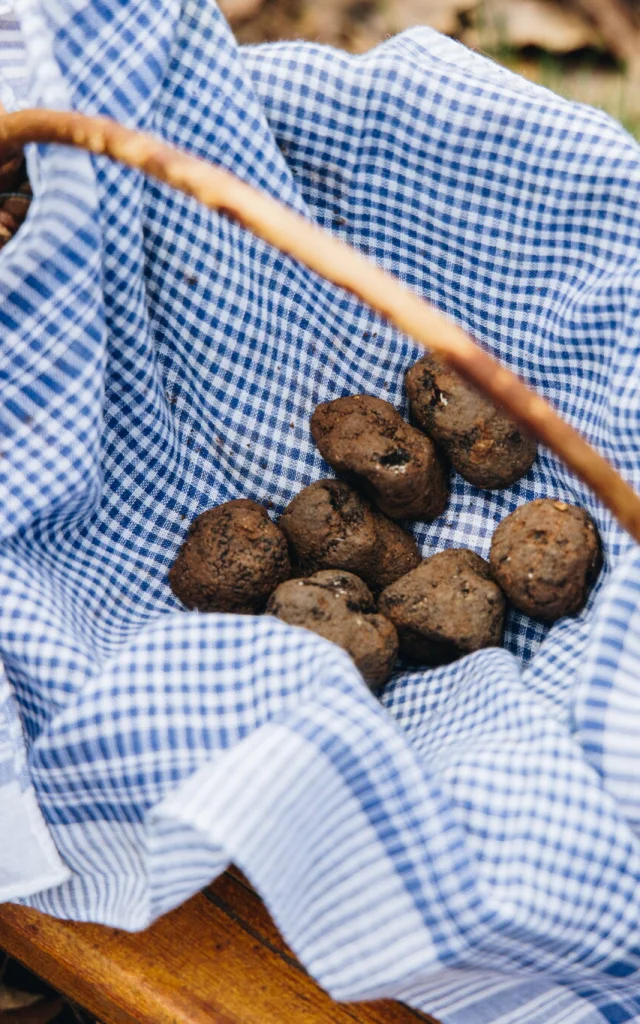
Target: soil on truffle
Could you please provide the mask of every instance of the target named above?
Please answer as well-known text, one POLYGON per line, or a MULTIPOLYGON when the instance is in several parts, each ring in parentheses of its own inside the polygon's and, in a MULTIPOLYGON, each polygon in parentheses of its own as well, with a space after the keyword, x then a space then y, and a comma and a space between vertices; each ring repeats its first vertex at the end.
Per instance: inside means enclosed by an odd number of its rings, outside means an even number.
POLYGON ((389 678, 397 657, 398 641, 395 626, 380 614, 375 613, 375 601, 371 592, 363 581, 353 574, 338 570, 323 570, 307 578, 290 580, 278 586, 268 602, 267 612, 292 625, 306 628, 331 641, 349 654, 373 692, 378 692, 389 678))
POLYGON ((279 528, 273 524, 263 506, 247 499, 237 499, 208 510, 194 520, 169 573, 169 582, 174 593, 187 607, 206 612, 260 613, 264 608, 268 597, 278 585, 289 577, 291 571, 286 538, 279 528))
POLYGON ((510 417, 469 384, 452 369, 432 355, 426 355, 406 372, 405 381, 413 420, 425 433, 442 447, 454 468, 467 480, 476 486, 487 489, 497 489, 509 486, 526 474, 536 458, 537 443, 522 431, 510 417))
POLYGON ((447 473, 433 442, 422 433, 405 422, 395 408, 387 402, 370 395, 352 395, 319 405, 314 412, 311 421, 312 436, 323 458, 338 472, 352 475, 363 484, 381 511, 391 518, 432 520, 443 512, 448 499, 448 482, 447 473))
POLYGON ((505 601, 501 590, 493 580, 488 563, 474 552, 466 549, 448 549, 425 560, 416 568, 384 590, 379 599, 379 610, 394 623, 398 632, 401 656, 410 662, 432 666, 446 664, 474 651, 501 644, 504 623, 505 601))
POLYGON ((601 568, 602 559, 600 538, 594 521, 584 509, 551 498, 538 499, 521 506, 499 524, 493 536, 490 557, 492 573, 512 604, 527 615, 548 622, 576 613, 584 607, 589 591, 601 568))
POLYGON ((329 479, 315 482, 300 492, 288 505, 278 523, 290 543, 293 564, 300 575, 309 575, 323 569, 340 569, 356 574, 376 593, 419 564, 421 557, 414 539, 397 524, 388 519, 355 489, 343 481, 329 479))

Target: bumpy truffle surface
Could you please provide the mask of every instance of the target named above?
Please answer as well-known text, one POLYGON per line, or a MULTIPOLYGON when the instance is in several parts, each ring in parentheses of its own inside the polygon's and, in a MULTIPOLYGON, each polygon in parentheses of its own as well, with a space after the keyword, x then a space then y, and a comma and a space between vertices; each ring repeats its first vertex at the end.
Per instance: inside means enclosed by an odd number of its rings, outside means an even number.
POLYGON ((448 549, 425 560, 416 568, 384 590, 379 599, 379 611, 394 623, 398 631, 401 655, 409 661, 432 666, 444 664, 485 647, 500 645, 503 631, 505 604, 504 596, 491 577, 489 566, 478 554, 466 549, 448 549))
POLYGON ((365 486, 380 509, 391 518, 432 520, 443 512, 448 498, 447 474, 431 440, 405 422, 395 408, 385 401, 369 395, 353 395, 319 405, 314 412, 311 421, 312 436, 322 456, 338 472, 355 474, 365 486))
POLYGON ((376 593, 419 564, 421 557, 414 539, 396 524, 389 520, 352 487, 343 481, 329 479, 315 482, 300 492, 288 505, 278 523, 288 539, 295 554, 294 563, 302 575, 308 575, 322 569, 340 569, 356 574, 376 593))
POLYGON ((204 512, 195 519, 169 573, 169 582, 174 593, 187 607, 209 612, 258 613, 262 611, 269 596, 277 585, 289 577, 290 571, 287 541, 280 529, 272 523, 265 509, 251 500, 239 499, 228 502, 204 512))
POLYGON ((519 507, 499 524, 493 536, 490 559, 493 575, 513 605, 525 614, 551 623, 563 616, 574 614, 584 606, 590 588, 601 568, 601 547, 597 528, 591 517, 584 509, 551 498, 535 500, 519 507))
POLYGON ((405 380, 413 419, 419 427, 443 448, 455 469, 468 481, 481 488, 497 489, 509 486, 526 474, 535 460, 537 448, 536 442, 525 434, 509 416, 462 379, 456 372, 430 354, 421 359, 406 372, 405 380))
POLYGON ((290 580, 280 585, 272 595, 267 606, 267 613, 276 616, 289 624, 306 628, 331 641, 345 650, 352 658, 370 688, 375 692, 382 688, 390 675, 397 657, 398 639, 394 626, 380 614, 375 614, 375 602, 371 593, 362 580, 350 573, 337 570, 323 570, 305 579, 290 580))

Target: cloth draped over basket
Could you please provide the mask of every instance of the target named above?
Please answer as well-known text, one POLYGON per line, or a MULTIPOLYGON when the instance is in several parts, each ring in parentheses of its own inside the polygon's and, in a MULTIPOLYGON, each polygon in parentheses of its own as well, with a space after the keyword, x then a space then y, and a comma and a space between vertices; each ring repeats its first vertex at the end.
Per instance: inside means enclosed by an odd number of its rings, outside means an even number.
MULTIPOLYGON (((606 551, 605 571, 584 612, 549 629, 512 612, 502 650, 483 651, 441 670, 400 672, 377 702, 345 654, 320 638, 270 619, 184 612, 168 589, 167 570, 195 514, 241 495, 265 502, 275 517, 299 488, 330 473, 311 443, 307 422, 315 403, 347 393, 373 392, 407 411, 401 376, 420 350, 361 304, 198 203, 106 160, 58 147, 31 147, 28 160, 36 191, 28 221, 0 255, 0 894, 58 916, 138 929, 185 899, 233 860, 249 876, 304 965, 338 999, 396 996, 453 1024, 640 1021, 640 552, 590 494, 545 450, 528 476, 506 491, 482 492, 455 476, 448 511, 432 524, 414 524, 424 553, 465 545, 486 556, 494 526, 521 502, 549 495, 585 506, 598 520, 606 551)), ((447 313, 548 399, 640 489, 640 148, 603 113, 568 103, 427 29, 413 30, 358 58, 314 45, 287 43, 240 50, 211 0, 21 0, 19 33, 11 18, 0 24, 0 97, 8 109, 39 105, 106 114, 231 170, 344 238, 447 313), (15 70, 24 45, 25 79, 15 70)))

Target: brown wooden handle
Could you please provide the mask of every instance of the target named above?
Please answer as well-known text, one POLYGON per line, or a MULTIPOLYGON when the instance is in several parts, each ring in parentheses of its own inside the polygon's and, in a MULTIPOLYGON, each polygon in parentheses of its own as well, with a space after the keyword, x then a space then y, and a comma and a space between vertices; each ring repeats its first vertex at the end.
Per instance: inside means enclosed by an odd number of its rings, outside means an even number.
POLYGON ((336 285, 352 293, 425 348, 438 354, 474 385, 507 411, 518 423, 552 451, 589 486, 636 541, 640 543, 640 497, 612 466, 545 402, 512 373, 472 341, 471 337, 435 308, 346 244, 269 196, 243 182, 230 173, 184 153, 148 135, 127 128, 111 120, 74 113, 34 109, 0 116, 0 159, 19 145, 35 142, 68 145, 104 155, 166 183, 228 217, 336 285))

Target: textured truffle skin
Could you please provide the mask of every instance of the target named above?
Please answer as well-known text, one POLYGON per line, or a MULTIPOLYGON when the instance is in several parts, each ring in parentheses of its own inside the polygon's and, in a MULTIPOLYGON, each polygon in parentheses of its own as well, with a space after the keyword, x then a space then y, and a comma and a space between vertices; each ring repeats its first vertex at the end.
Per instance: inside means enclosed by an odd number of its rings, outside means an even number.
POLYGON ((509 486, 526 474, 535 460, 537 449, 536 442, 525 434, 508 415, 461 378, 456 372, 430 354, 421 359, 406 372, 405 381, 413 420, 425 433, 442 447, 456 471, 472 484, 485 489, 499 489, 509 486))
POLYGON ((481 648, 500 645, 503 631, 505 604, 504 595, 492 579, 488 563, 474 552, 466 549, 448 549, 425 560, 416 568, 384 590, 379 599, 379 611, 393 622, 398 631, 401 655, 409 661, 432 666, 445 664, 481 648))
POLYGON ((311 421, 312 436, 323 458, 338 472, 354 474, 361 480, 382 512, 392 518, 432 520, 443 512, 448 498, 448 481, 445 469, 431 440, 405 422, 395 408, 385 401, 369 395, 353 395, 319 405, 314 412, 311 421))
POLYGON ((291 572, 286 539, 278 527, 272 523, 265 509, 251 500, 239 499, 228 502, 204 512, 195 519, 169 573, 169 582, 174 593, 187 607, 209 612, 258 613, 262 611, 269 596, 278 584, 287 579, 291 572))
POLYGON ((376 593, 419 564, 421 556, 413 538, 400 527, 371 506, 367 500, 348 484, 338 480, 329 479, 315 482, 300 492, 288 505, 278 523, 288 540, 294 553, 292 560, 302 575, 308 575, 323 569, 340 569, 356 574, 376 593))
POLYGON ((576 613, 584 606, 591 586, 600 571, 602 560, 599 535, 594 521, 584 509, 551 498, 535 500, 521 506, 499 524, 493 536, 490 555, 490 563, 493 575, 513 605, 529 616, 548 622, 576 613))
POLYGON ((276 616, 289 624, 306 628, 335 643, 350 655, 371 690, 377 693, 389 678, 397 657, 398 645, 397 633, 391 622, 375 612, 375 600, 365 583, 353 574, 338 570, 325 570, 303 579, 290 580, 280 585, 271 596, 267 606, 267 613, 276 616))

